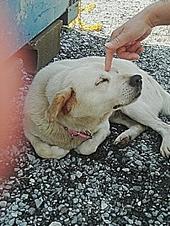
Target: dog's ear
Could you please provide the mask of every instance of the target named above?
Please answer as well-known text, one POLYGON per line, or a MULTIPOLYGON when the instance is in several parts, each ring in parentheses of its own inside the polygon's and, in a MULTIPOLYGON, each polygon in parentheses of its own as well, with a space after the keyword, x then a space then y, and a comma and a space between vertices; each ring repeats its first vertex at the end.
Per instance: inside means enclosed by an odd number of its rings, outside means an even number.
POLYGON ((71 88, 67 88, 65 89, 64 89, 58 93, 57 93, 47 111, 47 114, 50 122, 53 122, 61 111, 63 114, 67 114, 71 111, 72 107, 76 104, 76 96, 75 91, 71 88))

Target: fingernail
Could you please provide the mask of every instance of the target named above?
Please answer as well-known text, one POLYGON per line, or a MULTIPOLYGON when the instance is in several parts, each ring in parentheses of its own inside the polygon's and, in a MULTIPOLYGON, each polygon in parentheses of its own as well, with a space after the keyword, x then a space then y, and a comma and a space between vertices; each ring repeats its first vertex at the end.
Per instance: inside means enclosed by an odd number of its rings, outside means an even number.
POLYGON ((104 69, 106 70, 104 71, 109 72, 109 69, 107 68, 104 69))

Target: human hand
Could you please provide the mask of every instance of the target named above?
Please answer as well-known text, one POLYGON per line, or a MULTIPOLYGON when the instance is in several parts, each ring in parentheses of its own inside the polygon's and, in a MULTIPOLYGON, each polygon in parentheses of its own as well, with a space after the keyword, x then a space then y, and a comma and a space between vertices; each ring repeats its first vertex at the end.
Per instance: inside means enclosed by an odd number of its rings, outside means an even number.
POLYGON ((139 59, 139 55, 144 49, 141 44, 141 41, 145 39, 151 32, 152 30, 152 25, 146 12, 142 11, 124 24, 123 25, 112 32, 111 38, 110 42, 109 42, 105 44, 106 48, 105 69, 107 71, 109 71, 111 67, 113 55, 116 54, 118 57, 130 60, 135 60, 139 59))

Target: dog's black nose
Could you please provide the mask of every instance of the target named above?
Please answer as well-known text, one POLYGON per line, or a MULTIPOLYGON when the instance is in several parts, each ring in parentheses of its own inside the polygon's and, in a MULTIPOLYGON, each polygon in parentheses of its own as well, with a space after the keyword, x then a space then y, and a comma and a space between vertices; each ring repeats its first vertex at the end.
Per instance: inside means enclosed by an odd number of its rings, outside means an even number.
POLYGON ((130 78, 129 83, 129 85, 133 87, 137 86, 141 86, 142 84, 142 76, 140 75, 134 75, 130 78))

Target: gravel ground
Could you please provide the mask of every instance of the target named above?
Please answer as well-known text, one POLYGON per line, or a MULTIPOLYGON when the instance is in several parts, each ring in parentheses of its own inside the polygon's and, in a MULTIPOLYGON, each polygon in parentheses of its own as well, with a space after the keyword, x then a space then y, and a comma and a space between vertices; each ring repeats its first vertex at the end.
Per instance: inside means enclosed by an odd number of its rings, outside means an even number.
MULTIPOLYGON (((72 152, 64 158, 60 160, 45 160, 38 157, 28 142, 24 138, 21 128, 10 140, 15 140, 14 144, 0 151, 3 155, 0 161, 0 168, 7 170, 1 175, 0 192, 0 226, 66 226, 70 225, 77 226, 103 226, 107 225, 112 226, 131 226, 135 225, 144 226, 166 226, 170 224, 169 208, 170 200, 169 192, 170 176, 169 172, 170 164, 169 160, 165 159, 160 155, 159 150, 161 138, 158 134, 150 129, 145 132, 125 148, 120 149, 113 145, 114 138, 126 128, 122 126, 113 124, 111 126, 111 134, 98 149, 97 152, 89 156, 82 156, 72 152)), ((54 60, 70 58, 79 58, 84 56, 95 55, 104 56, 104 44, 106 40, 106 34, 93 35, 69 29, 63 29, 61 43, 61 51, 54 60)), ((147 45, 143 54, 137 64, 149 73, 170 93, 169 75, 170 69, 170 47, 158 45, 147 45)), ((19 89, 16 97, 17 115, 22 120, 22 109, 24 97, 32 80, 33 76, 27 74, 22 70, 21 80, 23 85, 19 89)), ((159 116, 166 122, 170 122, 170 117, 159 116)), ((119 1, 123 7, 124 1, 119 1)), ((112 1, 103 1, 104 4, 112 1)))
MULTIPOLYGON (((138 12, 150 4, 155 2, 159 0, 145 0, 141 1, 137 0, 130 1, 122 0, 82 0, 82 6, 83 6, 89 3, 94 3, 96 4, 96 8, 89 14, 89 13, 82 12, 82 20, 88 24, 100 23, 103 25, 103 29, 99 32, 94 32, 95 35, 104 37, 108 36, 109 37, 112 31, 119 26, 125 22, 133 16, 138 12)), ((170 27, 168 26, 160 26, 156 28, 154 28, 152 33, 146 40, 147 43, 161 44, 165 45, 170 44, 170 27)))

